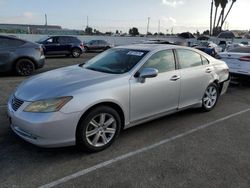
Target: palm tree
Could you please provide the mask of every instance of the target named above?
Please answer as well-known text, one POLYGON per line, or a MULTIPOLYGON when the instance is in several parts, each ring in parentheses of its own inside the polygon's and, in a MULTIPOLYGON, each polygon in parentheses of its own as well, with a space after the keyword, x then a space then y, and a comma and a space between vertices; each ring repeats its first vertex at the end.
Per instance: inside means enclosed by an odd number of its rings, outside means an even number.
POLYGON ((231 5, 225 17, 222 21, 222 25, 223 25, 225 21, 233 6, 236 1, 237 0, 232 0, 231 5))
POLYGON ((210 18, 210 32, 209 34, 211 37, 212 33, 212 22, 213 8, 213 0, 211 1, 211 5, 210 18))
POLYGON ((217 24, 216 28, 220 27, 219 26, 220 21, 221 23, 221 29, 222 27, 222 26, 224 18, 224 11, 226 6, 228 2, 228 0, 220 0, 221 10, 221 11, 217 24))
POLYGON ((214 31, 215 27, 216 21, 218 8, 221 2, 221 0, 214 0, 215 8, 215 13, 214 18, 213 29, 214 31))

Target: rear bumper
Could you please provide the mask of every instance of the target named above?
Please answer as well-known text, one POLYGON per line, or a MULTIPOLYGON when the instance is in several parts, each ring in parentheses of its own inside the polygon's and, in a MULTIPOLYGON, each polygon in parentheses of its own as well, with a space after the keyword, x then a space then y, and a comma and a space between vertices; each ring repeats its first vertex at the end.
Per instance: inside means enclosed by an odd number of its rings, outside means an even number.
POLYGON ((228 88, 231 78, 230 75, 227 80, 223 82, 222 81, 222 86, 220 94, 221 95, 225 94, 228 88))

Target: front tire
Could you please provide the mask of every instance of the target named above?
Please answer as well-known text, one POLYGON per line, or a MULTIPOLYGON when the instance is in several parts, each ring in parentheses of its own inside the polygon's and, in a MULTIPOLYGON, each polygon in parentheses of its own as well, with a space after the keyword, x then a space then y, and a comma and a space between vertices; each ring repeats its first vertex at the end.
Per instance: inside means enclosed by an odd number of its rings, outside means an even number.
POLYGON ((207 88, 202 99, 202 107, 203 111, 206 111, 207 112, 212 110, 215 106, 218 100, 219 96, 219 91, 218 87, 215 83, 211 83, 207 88))
POLYGON ((27 76, 31 75, 34 72, 35 68, 34 64, 31 60, 27 59, 21 59, 17 61, 15 65, 15 71, 18 75, 23 76, 27 76))
POLYGON ((73 48, 71 54, 73 58, 79 58, 81 54, 81 50, 77 48, 73 48))
POLYGON ((77 128, 76 137, 76 142, 77 146, 86 151, 93 152, 97 152, 102 150, 105 149, 111 145, 119 134, 121 129, 121 120, 119 114, 112 108, 105 106, 99 106, 91 111, 85 116, 81 119, 77 128))

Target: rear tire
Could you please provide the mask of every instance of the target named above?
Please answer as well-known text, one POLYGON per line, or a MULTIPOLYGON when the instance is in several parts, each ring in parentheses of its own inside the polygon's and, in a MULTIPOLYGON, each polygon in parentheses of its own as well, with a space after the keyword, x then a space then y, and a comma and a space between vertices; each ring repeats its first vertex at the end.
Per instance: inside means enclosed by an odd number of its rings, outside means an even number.
POLYGON ((85 151, 92 152, 97 152, 105 149, 111 145, 118 136, 120 132, 121 128, 121 119, 118 113, 114 109, 107 106, 100 106, 92 110, 86 115, 81 119, 78 125, 76 133, 76 143, 79 148, 85 151))
POLYGON ((218 87, 215 83, 211 83, 206 89, 206 90, 202 99, 202 110, 206 112, 210 111, 215 107, 219 97, 219 91, 218 87))
POLYGON ((77 48, 73 48, 71 54, 73 58, 79 58, 81 54, 81 50, 77 48))
POLYGON ((21 59, 16 62, 15 67, 15 71, 18 75, 23 76, 27 76, 31 75, 34 71, 35 70, 35 66, 33 62, 31 60, 24 58, 26 59, 21 59))

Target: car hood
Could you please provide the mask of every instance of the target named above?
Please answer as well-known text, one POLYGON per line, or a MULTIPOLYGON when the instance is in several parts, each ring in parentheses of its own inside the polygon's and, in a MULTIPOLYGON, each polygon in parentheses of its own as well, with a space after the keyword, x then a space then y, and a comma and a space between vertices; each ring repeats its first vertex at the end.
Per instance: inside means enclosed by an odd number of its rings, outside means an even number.
POLYGON ((86 69, 79 66, 71 66, 67 67, 54 70, 34 76, 29 79, 25 81, 19 86, 15 92, 15 96, 20 99, 27 101, 33 101, 52 98, 64 96, 66 95, 69 96, 74 93, 74 91, 81 89, 113 79, 118 76, 118 75, 99 72, 86 69))

